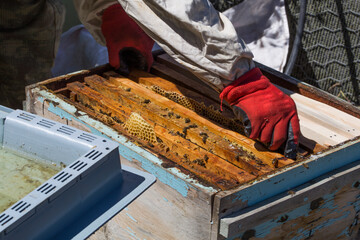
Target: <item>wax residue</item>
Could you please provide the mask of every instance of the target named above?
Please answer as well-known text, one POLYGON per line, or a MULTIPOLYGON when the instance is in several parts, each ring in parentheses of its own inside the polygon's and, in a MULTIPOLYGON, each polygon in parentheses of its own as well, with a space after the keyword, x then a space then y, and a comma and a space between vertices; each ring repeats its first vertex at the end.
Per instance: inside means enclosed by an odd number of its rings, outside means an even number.
POLYGON ((16 153, 0 147, 0 213, 24 197, 29 193, 45 182, 62 169, 62 167, 51 163, 47 161, 40 160, 22 156, 16 153))

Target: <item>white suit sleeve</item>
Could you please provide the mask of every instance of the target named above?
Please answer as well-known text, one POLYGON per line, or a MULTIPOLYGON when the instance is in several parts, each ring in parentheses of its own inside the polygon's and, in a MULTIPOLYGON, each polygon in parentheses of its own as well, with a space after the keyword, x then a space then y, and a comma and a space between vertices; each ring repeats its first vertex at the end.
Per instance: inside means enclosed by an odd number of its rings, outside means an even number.
POLYGON ((91 34, 98 43, 105 46, 106 42, 101 30, 102 19, 102 15, 103 11, 112 5, 119 2, 116 0, 73 0, 74 6, 78 14, 79 19, 85 27, 91 34))
MULTIPOLYGON (((251 52, 242 39, 239 39, 235 30, 231 22, 223 15, 215 10, 208 0, 118 0, 129 16, 134 19, 143 30, 152 38, 171 56, 178 62, 182 64, 204 81, 218 90, 221 91, 225 85, 236 79, 244 73, 254 67, 253 56, 251 52)), ((79 19, 88 21, 85 25, 98 41, 104 42, 103 36, 95 36, 96 34, 101 35, 100 27, 96 30, 90 30, 98 23, 99 19, 101 24, 100 14, 105 7, 101 6, 100 1, 91 1, 87 0, 80 4, 75 4, 78 10, 89 8, 98 9, 97 11, 93 10, 91 15, 87 14, 79 19), (89 17, 96 12, 96 18, 89 17), (93 7, 91 4, 98 5, 93 7)), ((109 1, 107 6, 111 5, 109 1)))

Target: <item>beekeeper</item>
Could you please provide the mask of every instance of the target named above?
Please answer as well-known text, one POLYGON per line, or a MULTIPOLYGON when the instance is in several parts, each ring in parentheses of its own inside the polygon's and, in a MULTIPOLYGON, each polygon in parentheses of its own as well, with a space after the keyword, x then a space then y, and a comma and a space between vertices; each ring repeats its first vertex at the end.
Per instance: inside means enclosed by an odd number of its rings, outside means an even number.
POLYGON ((253 55, 244 42, 238 36, 231 22, 223 15, 215 10, 209 0, 128 0, 110 1, 88 0, 75 0, 75 6, 82 22, 98 42, 107 46, 110 64, 114 67, 126 72, 134 63, 127 61, 137 57, 136 66, 148 70, 153 61, 151 50, 155 41, 171 56, 178 62, 186 67, 202 80, 217 90, 221 99, 230 103, 236 115, 244 124, 246 134, 253 139, 257 139, 268 146, 269 150, 276 150, 284 144, 285 148, 285 156, 292 158, 296 156, 299 134, 299 122, 295 105, 292 99, 273 86, 269 81, 253 63, 253 55))
MULTIPOLYGON (((270 150, 275 150, 284 145, 285 156, 292 158, 296 156, 299 133, 299 122, 295 105, 291 98, 284 94, 273 85, 269 81, 253 63, 253 55, 243 40, 239 38, 231 22, 222 14, 216 11, 208 0, 73 0, 81 21, 99 43, 107 46, 110 65, 126 73, 133 66, 148 70, 153 62, 151 50, 155 41, 171 56, 201 79, 219 92, 219 97, 232 105, 235 114, 244 124, 246 134, 253 139, 257 139, 268 146, 270 150)), ((50 69, 56 51, 64 14, 56 0, 23 1, 20 8, 16 1, 1 1, 0 28, 3 30, 0 39, 4 43, 0 49, 0 72, 7 72, 6 76, 2 76, 0 98, 8 95, 4 101, 17 101, 18 93, 25 84, 18 79, 26 79, 26 85, 46 79, 47 73, 35 69, 50 69), (14 85, 18 85, 14 94, 7 94, 14 85), (12 81, 12 73, 17 73, 16 80, 12 81), (20 64, 22 69, 11 69, 20 64)))
POLYGON ((0 104, 15 109, 23 109, 22 103, 25 98, 25 86, 47 79, 51 77, 51 70, 59 42, 65 15, 65 11, 63 5, 57 0, 2 0, 0 3, 0 104))

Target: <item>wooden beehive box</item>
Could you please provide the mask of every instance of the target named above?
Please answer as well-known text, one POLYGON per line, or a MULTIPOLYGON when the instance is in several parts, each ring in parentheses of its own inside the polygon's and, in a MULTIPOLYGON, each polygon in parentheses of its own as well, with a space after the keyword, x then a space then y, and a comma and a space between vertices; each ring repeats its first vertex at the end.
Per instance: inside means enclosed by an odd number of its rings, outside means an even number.
MULTIPOLYGON (((321 229, 329 220, 321 207, 326 205, 326 196, 334 196, 328 199, 347 199, 337 203, 339 208, 352 213, 341 219, 343 226, 352 224, 357 212, 355 205, 359 203, 355 193, 360 193, 355 183, 359 180, 356 161, 360 159, 360 111, 351 105, 315 88, 258 64, 272 82, 295 100, 299 113, 302 135, 297 160, 286 159, 280 152, 270 152, 260 144, 243 136, 241 123, 234 121, 230 107, 225 104, 223 114, 218 111, 220 102, 217 93, 164 54, 159 54, 151 70, 151 74, 135 70, 126 77, 116 74, 108 65, 52 79, 27 87, 26 107, 28 111, 98 134, 102 134, 119 142, 123 164, 130 165, 154 174, 158 179, 157 183, 126 209, 94 234, 90 239, 103 239, 106 235, 112 239, 210 239, 265 237, 270 238, 295 236, 300 237, 307 234, 324 234, 321 229), (325 175, 345 166, 346 170, 340 171, 336 184, 330 181, 322 182, 325 175), (306 228, 305 216, 310 219, 318 218, 310 230, 306 228), (290 213, 307 207, 308 211, 293 217, 290 213), (348 202, 354 203, 353 209, 349 210, 348 202), (297 229, 289 230, 295 224, 297 229)), ((345 234, 345 227, 331 233, 345 234)))

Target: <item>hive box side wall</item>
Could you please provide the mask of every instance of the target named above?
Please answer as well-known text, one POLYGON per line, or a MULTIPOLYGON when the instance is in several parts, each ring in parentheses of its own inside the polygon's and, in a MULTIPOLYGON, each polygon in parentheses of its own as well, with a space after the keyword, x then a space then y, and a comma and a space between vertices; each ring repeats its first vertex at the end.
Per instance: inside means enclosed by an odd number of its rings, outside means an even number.
POLYGON ((38 115, 57 121, 64 123, 82 130, 91 132, 97 135, 107 133, 113 140, 121 142, 119 146, 122 163, 131 167, 147 171, 156 176, 158 179, 155 184, 123 211, 118 214, 111 220, 94 234, 89 239, 102 239, 106 236, 111 236, 115 239, 130 239, 134 237, 141 239, 210 239, 211 217, 211 208, 213 196, 216 190, 189 183, 196 180, 189 179, 185 181, 188 178, 175 169, 164 169, 159 164, 152 161, 142 155, 148 155, 145 150, 139 148, 137 153, 123 145, 129 144, 122 140, 125 137, 117 135, 115 131, 110 133, 106 131, 107 127, 101 123, 87 117, 85 113, 77 112, 75 108, 71 107, 66 111, 61 108, 63 101, 50 93, 39 89, 34 84, 31 88, 27 88, 27 106, 31 106, 31 112, 38 115), (88 122, 83 121, 88 118, 88 122))
POLYGON ((303 239, 312 237, 318 239, 333 239, 335 235, 339 239, 356 239, 359 235, 359 226, 358 219, 360 211, 360 162, 356 162, 319 178, 293 190, 291 194, 285 193, 277 197, 256 205, 248 210, 226 217, 221 220, 220 229, 220 239, 227 238, 231 239, 236 238, 243 238, 250 235, 258 239, 303 239))
MULTIPOLYGON (((176 239, 181 238, 192 239, 193 235, 201 239, 208 239, 209 221, 212 220, 211 229, 211 235, 212 239, 217 239, 219 226, 221 218, 231 213, 260 202, 276 195, 287 191, 311 180, 327 172, 357 160, 356 156, 360 155, 359 148, 359 139, 354 139, 342 146, 337 146, 333 149, 321 155, 314 156, 302 165, 302 163, 284 169, 271 176, 269 176, 263 181, 259 180, 248 185, 237 188, 230 191, 220 192, 216 194, 212 211, 213 214, 211 219, 211 200, 214 192, 208 189, 189 183, 193 180, 186 181, 177 173, 173 174, 170 169, 164 169, 160 165, 153 167, 144 166, 149 163, 152 164, 148 159, 138 161, 139 168, 147 170, 156 175, 161 177, 166 176, 175 179, 177 183, 182 182, 175 187, 173 183, 170 183, 163 179, 160 181, 165 185, 158 188, 149 198, 154 198, 154 194, 158 194, 165 189, 165 199, 178 199, 179 205, 192 207, 194 202, 200 202, 195 206, 202 206, 190 212, 193 214, 186 216, 184 211, 179 211, 179 206, 174 209, 170 208, 169 214, 171 214, 172 224, 162 224, 161 227, 155 226, 148 226, 145 230, 154 230, 157 234, 161 231, 161 235, 151 236, 156 239, 159 236, 166 239, 172 236, 176 239), (193 221, 183 226, 190 227, 186 229, 181 226, 183 222, 187 222, 190 219, 198 219, 200 215, 207 220, 193 221), (166 232, 173 231, 179 235, 167 235, 166 232), (185 192, 183 187, 177 188, 185 182, 186 187, 185 192), (193 196, 189 203, 183 200, 188 200, 189 196, 193 196), (158 230, 164 226, 172 229, 158 230), (167 194, 170 192, 175 190, 175 194, 167 194), (158 171, 165 174, 163 176, 156 171, 158 171), (347 156, 346 151, 352 153, 347 156), (196 233, 192 235, 189 233, 196 233)), ((53 118, 54 112, 56 117, 60 116, 66 124, 78 124, 78 127, 84 129, 84 124, 80 122, 74 121, 83 117, 82 113, 75 111, 59 111, 59 103, 53 101, 57 98, 51 97, 38 89, 38 91, 28 91, 28 99, 33 99, 26 105, 31 107, 30 111, 45 114, 49 118, 53 118), (44 103, 39 105, 38 101, 44 103)), ((125 235, 138 234, 142 236, 144 231, 142 226, 136 229, 138 231, 132 231, 132 224, 123 228, 125 235)), ((157 211, 153 211, 150 216, 159 215, 155 222, 159 219, 167 219, 168 216, 162 212, 157 211)), ((136 165, 131 155, 129 155, 127 163, 136 165)), ((155 225, 152 220, 143 224, 155 225)), ((133 218, 137 221, 131 214, 127 215, 123 217, 133 218)), ((137 152, 147 152, 143 148, 137 152)), ((123 152, 126 156, 128 149, 123 152)), ((99 125, 98 130, 103 127, 99 125)), ((139 160, 138 155, 135 159, 139 160)))
MULTIPOLYGON (((189 189, 188 196, 184 197, 172 188, 158 180, 154 185, 145 192, 137 199, 105 225, 96 232, 89 238, 90 240, 109 239, 210 239, 210 204, 207 199, 204 199, 197 195, 200 193, 193 189, 189 189)), ((134 160, 133 164, 141 164, 134 160)), ((130 164, 125 160, 123 160, 126 165, 130 164)))
POLYGON ((360 139, 356 139, 318 155, 314 155, 308 160, 302 163, 283 170, 264 180, 252 185, 246 186, 241 186, 240 188, 228 191, 223 191, 216 194, 214 200, 213 216, 214 222, 212 229, 212 239, 217 239, 219 232, 220 222, 222 218, 246 208, 252 206, 268 199, 282 193, 291 193, 293 189, 314 179, 327 173, 357 161, 360 160, 360 139))

